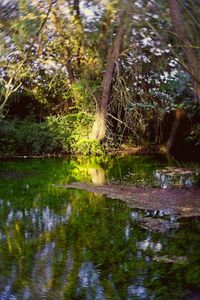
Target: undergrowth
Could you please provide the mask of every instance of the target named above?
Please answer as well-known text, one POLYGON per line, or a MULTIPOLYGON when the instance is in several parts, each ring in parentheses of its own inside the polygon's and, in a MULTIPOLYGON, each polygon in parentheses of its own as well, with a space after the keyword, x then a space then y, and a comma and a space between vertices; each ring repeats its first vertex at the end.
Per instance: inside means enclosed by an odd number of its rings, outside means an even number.
POLYGON ((65 116, 48 116, 43 122, 39 123, 29 119, 21 120, 17 119, 11 120, 0 120, 0 150, 1 154, 6 155, 18 154, 19 155, 36 155, 58 153, 66 153, 87 155, 91 154, 98 155, 102 155, 104 152, 103 148, 97 140, 90 139, 90 133, 93 121, 93 116, 80 112, 72 114, 65 116))

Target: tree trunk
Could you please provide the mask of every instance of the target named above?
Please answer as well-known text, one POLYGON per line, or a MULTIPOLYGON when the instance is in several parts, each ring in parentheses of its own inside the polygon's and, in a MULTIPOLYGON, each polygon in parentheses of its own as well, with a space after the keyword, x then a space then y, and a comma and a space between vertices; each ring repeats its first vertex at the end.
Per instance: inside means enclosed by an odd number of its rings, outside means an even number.
POLYGON ((184 116, 185 115, 185 111, 182 109, 177 109, 175 112, 175 118, 172 124, 171 132, 170 133, 167 143, 166 147, 168 152, 169 152, 173 149, 175 142, 175 141, 177 134, 178 129, 180 125, 181 120, 184 116))
POLYGON ((200 67, 200 60, 191 44, 188 33, 185 28, 184 23, 181 7, 178 1, 179 0, 168 0, 170 11, 171 18, 174 29, 175 32, 182 45, 182 49, 184 53, 187 63, 188 70, 192 77, 193 82, 193 86, 194 96, 195 102, 200 103, 200 71, 199 73, 200 67))
POLYGON ((100 100, 99 103, 93 127, 92 137, 96 139, 101 140, 105 137, 106 133, 106 132, 107 110, 110 99, 112 87, 112 83, 117 61, 120 55, 123 43, 123 41, 125 33, 125 26, 122 24, 119 28, 116 38, 113 44, 108 52, 107 59, 106 70, 103 78, 102 87, 102 95, 100 100))

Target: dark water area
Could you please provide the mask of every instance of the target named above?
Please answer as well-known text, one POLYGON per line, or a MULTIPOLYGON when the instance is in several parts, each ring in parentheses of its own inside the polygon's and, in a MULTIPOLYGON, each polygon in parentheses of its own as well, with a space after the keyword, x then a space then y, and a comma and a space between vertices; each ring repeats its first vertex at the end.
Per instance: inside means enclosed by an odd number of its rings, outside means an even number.
POLYGON ((181 218, 163 211, 143 210, 128 207, 125 202, 118 200, 113 200, 97 194, 79 190, 70 190, 56 187, 76 181, 89 182, 96 184, 102 184, 106 182, 129 183, 139 186, 160 186, 165 189, 171 186, 188 188, 193 185, 199 185, 199 176, 200 164, 194 163, 180 162, 163 157, 143 156, 130 156, 106 159, 100 163, 95 160, 74 160, 56 159, 0 162, 0 299, 57 299, 85 299, 89 300, 120 299, 200 299, 200 217, 181 218), (147 219, 154 222, 162 220, 171 224, 164 233, 144 225, 147 219), (183 171, 177 174, 174 170, 179 168, 183 171))

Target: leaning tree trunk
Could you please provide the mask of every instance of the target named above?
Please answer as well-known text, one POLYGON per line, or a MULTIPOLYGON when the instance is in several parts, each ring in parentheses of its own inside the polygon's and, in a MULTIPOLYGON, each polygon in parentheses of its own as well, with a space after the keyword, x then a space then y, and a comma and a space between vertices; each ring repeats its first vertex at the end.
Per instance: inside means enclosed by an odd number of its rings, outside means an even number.
POLYGON ((177 136, 177 132, 180 125, 180 123, 185 114, 185 111, 182 109, 177 109, 175 112, 174 117, 174 121, 173 121, 171 130, 166 146, 167 151, 170 152, 172 151, 170 150, 172 150, 177 136))
POLYGON ((106 70, 103 78, 102 87, 102 95, 97 110, 93 127, 92 136, 92 138, 96 139, 100 141, 105 137, 106 133, 106 132, 107 110, 111 95, 112 85, 113 78, 116 66, 116 63, 120 55, 123 43, 123 41, 125 33, 125 26, 122 24, 119 28, 116 38, 113 44, 108 52, 107 59, 106 70))
POLYGON ((183 51, 187 62, 187 68, 192 77, 193 82, 193 86, 194 96, 195 102, 200 103, 200 71, 199 73, 200 67, 200 60, 192 46, 189 36, 189 35, 185 28, 184 23, 181 6, 180 5, 178 0, 168 0, 168 1, 172 23, 177 37, 181 42, 183 51))

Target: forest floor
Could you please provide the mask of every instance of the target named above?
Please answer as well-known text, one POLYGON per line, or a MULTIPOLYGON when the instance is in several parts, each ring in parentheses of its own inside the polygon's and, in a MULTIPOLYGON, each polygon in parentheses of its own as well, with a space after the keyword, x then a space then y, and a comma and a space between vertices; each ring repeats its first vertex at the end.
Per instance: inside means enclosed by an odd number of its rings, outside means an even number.
POLYGON ((86 183, 75 182, 60 187, 74 189, 85 190, 91 192, 107 196, 108 198, 112 198, 122 200, 126 202, 129 207, 141 209, 156 210, 162 210, 171 215, 178 215, 181 217, 185 217, 200 216, 200 188, 196 187, 184 188, 167 188, 167 189, 147 187, 137 187, 130 185, 126 185, 111 183, 113 184, 95 185, 86 183))

